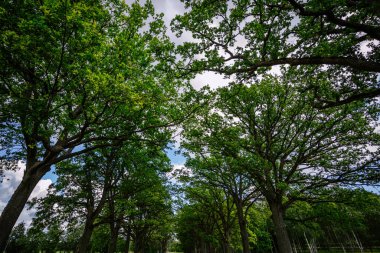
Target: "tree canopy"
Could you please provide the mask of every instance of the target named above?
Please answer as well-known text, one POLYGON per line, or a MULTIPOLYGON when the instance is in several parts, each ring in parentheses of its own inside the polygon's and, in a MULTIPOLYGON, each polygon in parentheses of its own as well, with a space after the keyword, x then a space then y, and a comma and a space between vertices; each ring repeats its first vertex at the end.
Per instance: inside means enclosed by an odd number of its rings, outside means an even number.
POLYGON ((182 0, 165 2, 165 7, 175 7, 176 16, 172 21, 154 9, 163 3, 158 0, 135 1, 113 0, 24 0, 20 1, 1 1, 0 7, 0 182, 6 189, 0 198, 0 252, 108 252, 160 253, 173 252, 196 253, 276 252, 285 253, 338 249, 364 252, 379 247, 380 195, 372 192, 380 182, 379 82, 380 64, 380 5, 377 1, 359 0, 182 0), (220 73, 230 83, 224 86, 211 77, 208 81, 215 89, 205 86, 198 90, 197 76, 208 72, 220 73), (53 171, 56 177, 44 197, 30 198, 39 181, 47 176, 53 171), (21 162, 26 165, 19 183, 2 177, 16 170, 21 162), (32 222, 16 223, 26 205, 35 213, 32 222), (173 153, 181 153, 184 163, 174 165, 173 153), (185 37, 177 41, 173 34, 185 37), (173 33, 167 32, 169 21, 173 33))
POLYGON ((179 37, 184 32, 191 32, 195 42, 185 42, 179 50, 189 62, 188 72, 213 71, 229 76, 233 75, 242 80, 249 80, 276 65, 282 66, 285 71, 289 70, 289 66, 294 66, 304 81, 304 88, 315 95, 315 105, 322 108, 339 105, 366 98, 372 98, 380 95, 377 77, 380 71, 379 55, 380 23, 379 3, 375 1, 324 1, 310 0, 306 1, 290 0, 269 1, 265 0, 252 1, 242 0, 233 0, 215 1, 209 0, 195 1, 184 1, 188 11, 182 15, 177 16, 173 23, 173 29, 179 37), (325 92, 326 87, 320 84, 321 78, 328 84, 329 92, 325 92), (307 80, 310 75, 318 77, 318 81, 307 80))
POLYGON ((11 230, 34 187, 44 174, 50 170, 52 165, 64 160, 102 147, 119 146, 126 142, 148 142, 152 145, 167 143, 170 139, 170 127, 179 122, 182 114, 179 102, 180 91, 186 90, 182 80, 178 79, 174 69, 175 63, 174 46, 165 34, 165 28, 161 15, 155 14, 152 3, 148 0, 144 6, 137 3, 129 5, 121 1, 5 1, 0 4, 0 30, 1 38, 0 53, 1 75, 0 106, 2 155, 25 161, 26 165, 24 179, 6 206, 0 218, 0 242, 2 251, 11 230))
MULTIPOLYGON (((189 151, 190 161, 195 158, 204 161, 209 170, 220 170, 216 177, 223 174, 223 170, 229 171, 240 170, 241 176, 248 174, 253 186, 264 196, 271 210, 277 241, 281 252, 291 252, 291 247, 283 220, 286 209, 296 201, 315 197, 317 191, 335 184, 348 184, 365 183, 378 173, 377 164, 379 160, 379 137, 374 128, 377 124, 377 116, 367 112, 367 108, 358 102, 336 108, 326 109, 322 111, 313 107, 310 102, 310 97, 301 95, 294 83, 288 83, 286 79, 279 80, 273 77, 266 77, 261 82, 249 86, 236 84, 230 87, 219 88, 215 93, 209 107, 187 124, 184 128, 183 146, 189 151), (211 162, 214 157, 225 157, 219 163, 211 162)), ((247 188, 244 194, 249 194, 247 188)))

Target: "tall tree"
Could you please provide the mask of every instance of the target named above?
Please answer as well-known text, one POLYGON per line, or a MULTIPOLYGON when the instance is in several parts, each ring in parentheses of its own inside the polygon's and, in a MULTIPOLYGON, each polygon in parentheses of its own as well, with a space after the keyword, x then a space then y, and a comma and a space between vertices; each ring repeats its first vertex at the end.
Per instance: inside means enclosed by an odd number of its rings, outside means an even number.
POLYGON ((326 92, 326 86, 317 81, 308 81, 304 86, 314 94, 316 107, 329 107, 344 104, 356 100, 377 97, 380 93, 377 77, 380 72, 380 11, 380 5, 378 1, 355 0, 308 0, 304 1, 296 0, 225 0, 221 1, 205 0, 197 0, 187 1, 183 0, 189 11, 173 20, 173 29, 180 35, 184 32, 190 32, 196 42, 185 42, 180 50, 185 58, 189 59, 189 71, 201 71, 208 70, 227 75, 235 75, 239 78, 247 80, 267 70, 276 65, 297 67, 299 75, 306 79, 312 75, 317 75, 328 83, 329 92, 326 92))
POLYGON ((165 170, 169 167, 168 160, 163 151, 156 146, 148 147, 133 145, 125 146, 121 148, 111 148, 98 150, 89 154, 70 159, 58 164, 56 171, 58 178, 51 189, 47 197, 38 201, 38 209, 36 222, 49 227, 49 221, 53 219, 58 221, 62 224, 75 222, 83 226, 82 234, 78 242, 76 252, 80 253, 88 250, 92 234, 95 228, 103 224, 110 224, 110 239, 108 245, 108 252, 114 253, 121 224, 127 208, 132 208, 129 204, 131 197, 157 183, 157 171, 165 170))
MULTIPOLYGON (((154 249, 154 245, 156 233, 163 226, 165 222, 168 222, 168 217, 172 215, 170 195, 164 184, 164 178, 160 177, 156 174, 155 180, 152 180, 150 186, 139 192, 133 196, 133 202, 130 219, 131 219, 130 225, 132 230, 132 236, 134 244, 134 252, 138 253, 142 253, 146 252, 150 249, 154 249)), ((158 248, 162 247, 158 244, 158 248)))
POLYGON ((267 77, 260 82, 249 87, 244 85, 235 85, 231 87, 221 88, 216 92, 216 98, 210 109, 201 114, 184 126, 184 146, 192 153, 209 157, 215 153, 232 159, 245 171, 249 174, 255 186, 265 198, 269 205, 272 215, 277 242, 280 252, 292 252, 291 246, 284 221, 284 215, 287 208, 296 200, 304 199, 315 190, 334 184, 363 182, 368 178, 372 178, 374 172, 378 173, 377 166, 372 166, 379 158, 379 136, 373 131, 377 124, 375 119, 367 112, 372 110, 362 107, 360 103, 355 103, 338 108, 331 108, 320 111, 310 105, 310 98, 302 95, 294 83, 288 83, 285 79, 280 81, 272 77, 267 77))
MULTIPOLYGON (((186 167, 191 169, 192 173, 191 180, 198 183, 203 183, 204 187, 207 188, 213 187, 224 191, 226 195, 225 198, 227 200, 231 199, 236 208, 236 212, 239 225, 243 249, 243 253, 249 253, 250 251, 248 227, 246 217, 248 213, 248 210, 252 205, 258 195, 249 175, 236 165, 234 160, 215 154, 209 157, 206 157, 201 154, 196 154, 189 157, 186 163, 186 167)), ((225 211, 225 215, 229 214, 225 211)), ((220 212, 224 212, 222 209, 220 212)))
POLYGON ((172 125, 181 114, 175 107, 178 96, 177 91, 180 85, 173 70, 175 57, 172 53, 173 46, 164 33, 165 29, 161 16, 155 14, 151 2, 147 1, 143 7, 136 3, 128 5, 123 1, 70 1, 66 0, 54 1, 2 1, 0 5, 0 63, 1 67, 0 78, 0 126, 2 155, 18 160, 25 160, 26 167, 23 179, 1 214, 0 221, 0 253, 4 250, 9 235, 27 200, 38 181, 57 163, 101 147, 117 146, 129 141, 143 140, 155 143, 167 141, 168 133, 163 127, 172 125))
MULTIPOLYGON (((162 183, 159 175, 163 176, 162 173, 170 171, 171 166, 168 158, 164 152, 164 147, 161 148, 148 146, 146 147, 142 147, 132 146, 128 151, 120 152, 119 156, 122 161, 122 173, 119 182, 110 189, 107 199, 107 204, 102 214, 102 219, 106 221, 110 227, 110 238, 108 246, 108 253, 113 253, 116 249, 119 232, 123 226, 127 237, 131 235, 130 223, 134 213, 136 196, 149 189, 162 183)), ((168 220, 161 220, 164 222, 168 220)))
POLYGON ((34 223, 39 224, 43 227, 49 227, 52 219, 61 224, 76 222, 83 226, 83 230, 78 242, 76 252, 86 252, 89 246, 92 233, 96 226, 95 222, 98 218, 104 207, 109 193, 119 180, 123 172, 119 160, 115 157, 116 153, 114 150, 103 150, 103 152, 93 152, 85 156, 81 156, 66 161, 58 165, 56 171, 58 179, 50 189, 48 194, 45 198, 38 200, 33 204, 38 204, 37 218, 34 223), (79 220, 85 220, 84 224, 79 220))

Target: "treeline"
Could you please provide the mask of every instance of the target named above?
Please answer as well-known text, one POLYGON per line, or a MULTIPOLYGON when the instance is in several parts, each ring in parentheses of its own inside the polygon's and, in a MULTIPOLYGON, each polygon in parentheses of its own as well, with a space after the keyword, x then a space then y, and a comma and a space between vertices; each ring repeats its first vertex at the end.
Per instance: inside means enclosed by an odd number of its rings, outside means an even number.
MULTIPOLYGON (((285 216, 285 225, 288 230, 293 252, 362 252, 366 251, 378 252, 380 243, 380 233, 378 228, 380 224, 380 196, 363 190, 335 189, 323 193, 329 195, 329 201, 323 201, 312 203, 298 202, 288 210, 285 216)), ((243 252, 241 236, 242 231, 239 227, 236 207, 232 203, 232 198, 221 189, 206 189, 192 188, 186 190, 190 202, 179 211, 176 234, 181 243, 181 251, 188 253, 220 252, 224 253, 243 252)), ((246 229, 248 233, 249 248, 250 252, 280 252, 276 244, 275 233, 269 207, 262 199, 257 199, 256 203, 245 205, 245 211, 246 229)))
MULTIPOLYGON (((309 97, 301 94, 294 84, 285 78, 267 77, 251 86, 237 85, 217 89, 213 91, 203 90, 199 93, 207 102, 194 118, 183 123, 182 144, 187 159, 186 166, 179 173, 179 178, 185 186, 190 187, 186 191, 187 198, 196 200, 194 205, 186 208, 204 210, 201 216, 194 219, 207 219, 199 226, 206 229, 199 234, 194 230, 198 244, 185 250, 189 252, 213 252, 213 248, 204 248, 210 235, 209 247, 215 247, 211 241, 217 239, 217 245, 223 248, 223 252, 230 252, 234 247, 232 241, 236 234, 234 229, 240 232, 240 244, 244 253, 253 251, 253 243, 256 239, 258 244, 273 240, 273 245, 267 243, 268 249, 274 248, 279 252, 287 252, 296 251, 297 243, 305 247, 304 241, 315 248, 317 238, 327 246, 329 241, 341 242, 344 234, 353 239, 362 232, 348 228, 346 232, 336 231, 335 222, 330 217, 331 227, 323 216, 335 211, 326 204, 319 206, 314 203, 343 201, 344 198, 337 197, 340 192, 338 187, 359 186, 363 184, 372 185, 378 181, 378 153, 377 146, 363 146, 363 138, 370 143, 377 143, 378 135, 374 129, 373 115, 368 111, 369 107, 360 102, 353 103, 335 108, 318 109, 312 106, 309 97), (321 238, 308 234, 308 226, 313 227, 320 226, 321 238), (252 229, 249 220, 256 219, 261 226, 252 229), (255 207, 252 212, 269 214, 261 217, 253 215, 250 211, 251 206, 255 207), (305 219, 305 230, 297 227, 297 219, 301 222, 305 219), (265 211, 259 212, 257 201, 265 205, 265 211), (253 233, 257 228, 261 231, 255 237, 253 233), (271 227, 266 226, 268 217, 271 221, 271 227), (295 209, 301 214, 298 218, 295 209)), ((362 195, 363 199, 374 200, 376 196, 362 195)), ((342 217, 337 214, 335 218, 338 222, 342 217)), ((378 214, 376 210, 372 215, 378 219, 378 214)), ((366 226, 372 227, 367 220, 366 226)), ((361 244, 358 238, 357 245, 361 244)))
POLYGON ((131 146, 117 149, 106 149, 75 158, 60 164, 56 167, 57 180, 49 189, 48 195, 44 198, 32 201, 31 205, 37 208, 36 216, 28 230, 23 223, 15 227, 6 248, 6 252, 54 252, 58 251, 93 252, 126 252, 130 249, 135 252, 166 252, 169 240, 173 233, 173 217, 172 202, 165 173, 170 170, 170 163, 164 152, 155 148, 131 146))

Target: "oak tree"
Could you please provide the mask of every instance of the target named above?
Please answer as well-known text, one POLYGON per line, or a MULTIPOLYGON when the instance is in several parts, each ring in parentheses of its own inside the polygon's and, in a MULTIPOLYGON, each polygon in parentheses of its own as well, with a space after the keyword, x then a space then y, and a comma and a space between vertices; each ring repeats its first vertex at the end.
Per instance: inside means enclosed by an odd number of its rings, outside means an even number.
POLYGON ((306 200, 317 190, 337 184, 347 184, 364 183, 378 173, 378 168, 376 164, 379 158, 379 136, 374 132, 374 128, 378 124, 370 113, 371 109, 363 106, 358 102, 339 107, 329 108, 321 111, 311 106, 310 97, 302 96, 294 83, 290 83, 285 79, 279 80, 273 77, 267 77, 260 82, 247 86, 242 84, 218 89, 215 93, 215 101, 211 103, 209 109, 198 115, 184 126, 184 141, 185 147, 192 155, 210 157, 217 155, 223 156, 233 160, 235 165, 248 174, 253 181, 253 185, 264 196, 271 210, 277 242, 280 252, 292 252, 291 246, 284 221, 285 210, 297 200, 306 200))
POLYGON ((304 90, 314 94, 315 106, 322 108, 340 105, 354 101, 377 97, 380 95, 378 76, 380 69, 380 5, 378 1, 352 0, 309 0, 305 1, 295 0, 225 0, 221 1, 207 0, 184 1, 188 11, 182 15, 177 16, 172 23, 172 28, 179 36, 184 32, 191 32, 195 42, 186 42, 178 49, 189 63, 188 71, 193 72, 212 71, 227 76, 232 76, 245 80, 250 80, 277 65, 282 66, 284 70, 296 70, 298 75, 305 80, 302 86, 304 90), (309 80, 310 76, 317 77, 317 80, 309 80), (325 84, 321 85, 321 78, 325 84))
POLYGON ((14 160, 25 160, 26 167, 23 179, 1 214, 0 221, 0 251, 3 251, 8 237, 27 200, 38 181, 58 162, 89 152, 98 148, 121 145, 125 142, 139 140, 153 144, 167 142, 169 135, 167 127, 173 125, 181 114, 176 108, 175 104, 178 100, 178 90, 181 86, 173 69, 175 58, 172 52, 173 46, 164 32, 165 28, 161 16, 154 13, 153 5, 149 0, 142 6, 137 3, 128 5, 123 1, 37 1, 2 1, 0 5, 0 92, 0 131, 1 155, 14 160))

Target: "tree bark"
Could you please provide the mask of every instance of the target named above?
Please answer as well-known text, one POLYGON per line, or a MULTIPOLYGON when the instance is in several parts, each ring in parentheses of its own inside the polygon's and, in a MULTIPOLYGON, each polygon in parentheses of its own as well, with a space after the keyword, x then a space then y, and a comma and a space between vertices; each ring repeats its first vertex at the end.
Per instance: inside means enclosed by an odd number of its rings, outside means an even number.
POLYGON ((5 207, 0 217, 0 252, 4 252, 8 240, 13 228, 34 188, 46 172, 50 171, 50 167, 36 169, 34 173, 32 173, 27 168, 22 180, 16 190, 13 194, 11 198, 5 207))
POLYGON ((93 219, 91 218, 87 218, 86 221, 84 230, 82 235, 80 239, 79 240, 76 250, 76 253, 86 253, 89 245, 93 230, 94 230, 93 219))
POLYGON ((108 253, 113 253, 116 251, 117 243, 120 227, 121 225, 119 221, 115 221, 117 222, 111 222, 110 224, 111 236, 108 247, 108 253))
POLYGON ((235 199, 235 202, 237 210, 238 220, 240 231, 243 248, 243 253, 250 253, 249 241, 249 237, 247 229, 247 223, 244 214, 242 201, 238 199, 235 199))
POLYGON ((281 203, 277 203, 276 201, 268 201, 272 214, 272 219, 274 226, 275 237, 278 245, 279 253, 293 253, 290 240, 288 235, 283 217, 284 213, 281 203))
POLYGON ((168 239, 166 238, 162 240, 161 243, 161 253, 166 253, 169 251, 167 250, 168 244, 168 239))
MULTIPOLYGON (((223 242, 223 253, 231 253, 232 251, 232 250, 228 242, 223 242)), ((210 247, 209 252, 212 252, 211 248, 210 247)))
POLYGON ((144 240, 143 236, 141 232, 136 232, 136 235, 134 239, 135 239, 134 242, 134 253, 144 253, 144 246, 143 244, 144 240))
POLYGON ((126 238, 125 253, 128 253, 129 251, 131 236, 131 229, 128 225, 127 235, 126 238))

